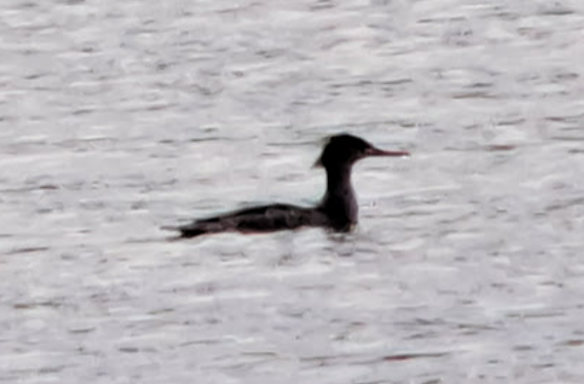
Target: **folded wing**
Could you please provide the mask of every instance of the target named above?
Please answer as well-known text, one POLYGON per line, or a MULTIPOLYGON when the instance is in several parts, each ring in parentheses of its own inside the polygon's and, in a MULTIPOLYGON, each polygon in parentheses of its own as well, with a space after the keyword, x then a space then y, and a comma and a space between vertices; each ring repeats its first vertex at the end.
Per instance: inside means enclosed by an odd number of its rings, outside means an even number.
POLYGON ((230 231, 236 231, 246 233, 275 231, 274 230, 294 229, 306 226, 328 226, 328 222, 326 216, 319 211, 312 209, 283 204, 270 205, 245 209, 219 216, 195 221, 193 223, 176 228, 181 232, 181 237, 193 237, 206 234, 230 231))

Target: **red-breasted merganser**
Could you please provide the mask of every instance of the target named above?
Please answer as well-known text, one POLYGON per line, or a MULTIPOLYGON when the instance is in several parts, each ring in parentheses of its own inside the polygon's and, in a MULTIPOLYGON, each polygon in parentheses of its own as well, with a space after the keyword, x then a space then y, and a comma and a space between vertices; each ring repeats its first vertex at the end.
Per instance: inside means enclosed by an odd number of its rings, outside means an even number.
POLYGON ((330 137, 315 165, 324 167, 327 175, 327 190, 320 204, 315 207, 308 208, 285 204, 274 204, 244 209, 214 217, 196 220, 190 224, 176 227, 165 227, 165 229, 178 230, 181 238, 189 238, 201 235, 232 231, 247 233, 262 233, 280 230, 288 230, 309 226, 322 227, 341 232, 350 231, 358 222, 358 207, 354 191, 351 182, 351 172, 353 164, 360 159, 372 156, 389 156, 400 157, 409 155, 408 151, 387 151, 379 149, 362 139, 348 134, 341 134, 330 137))

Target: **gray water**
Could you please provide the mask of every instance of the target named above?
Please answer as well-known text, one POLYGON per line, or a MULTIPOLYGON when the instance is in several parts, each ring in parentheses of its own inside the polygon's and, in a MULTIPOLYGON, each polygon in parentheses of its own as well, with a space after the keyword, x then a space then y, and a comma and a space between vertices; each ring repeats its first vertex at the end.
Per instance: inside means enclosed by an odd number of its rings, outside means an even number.
POLYGON ((353 383, 582 383, 584 379, 584 128, 584 4, 580 1, 388 0, 314 1, 178 1, 163 2, 95 0, 4 1, 0 10, 0 383, 353 383), (160 227, 256 203, 276 201, 306 205, 318 202, 324 187, 322 170, 311 168, 327 135, 345 131, 364 137, 383 149, 410 149, 410 159, 375 158, 356 165, 354 179, 360 202, 360 226, 351 236, 333 236, 317 229, 253 236, 229 234, 170 243, 160 227))

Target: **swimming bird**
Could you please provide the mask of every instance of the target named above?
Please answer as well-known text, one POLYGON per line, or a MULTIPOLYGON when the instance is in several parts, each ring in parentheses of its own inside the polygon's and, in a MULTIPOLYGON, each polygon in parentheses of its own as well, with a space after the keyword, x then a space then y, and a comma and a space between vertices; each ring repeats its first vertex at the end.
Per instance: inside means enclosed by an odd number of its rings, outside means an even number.
POLYGON ((289 230, 304 227, 322 227, 340 232, 350 231, 358 222, 358 206, 354 190, 351 181, 351 173, 353 164, 362 158, 376 156, 387 156, 400 157, 409 155, 408 151, 389 151, 378 149, 368 142, 358 137, 348 134, 340 134, 330 137, 315 165, 325 168, 327 179, 327 187, 326 192, 320 203, 314 207, 303 207, 286 204, 275 204, 242 209, 214 217, 200 219, 184 226, 170 227, 164 228, 180 231, 180 238, 191 238, 201 235, 232 231, 244 233, 262 233, 281 230, 289 230))

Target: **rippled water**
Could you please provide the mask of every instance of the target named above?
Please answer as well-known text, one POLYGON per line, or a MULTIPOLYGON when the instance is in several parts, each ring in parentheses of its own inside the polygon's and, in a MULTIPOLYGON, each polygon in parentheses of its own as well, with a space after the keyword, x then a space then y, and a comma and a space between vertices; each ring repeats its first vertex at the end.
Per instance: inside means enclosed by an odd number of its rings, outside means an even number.
POLYGON ((161 3, 69 0, 43 1, 3 1, 0 16, 0 383, 425 383, 582 383, 584 347, 584 182, 584 72, 584 4, 578 1, 382 0, 360 1, 176 1, 161 3), (314 229, 257 236, 230 234, 170 243, 159 227, 253 203, 277 201, 308 205, 319 200, 323 187, 323 171, 311 169, 325 136, 342 131, 358 134, 385 149, 406 148, 414 154, 410 159, 369 159, 356 166, 355 181, 361 207, 359 230, 342 238, 314 229))

